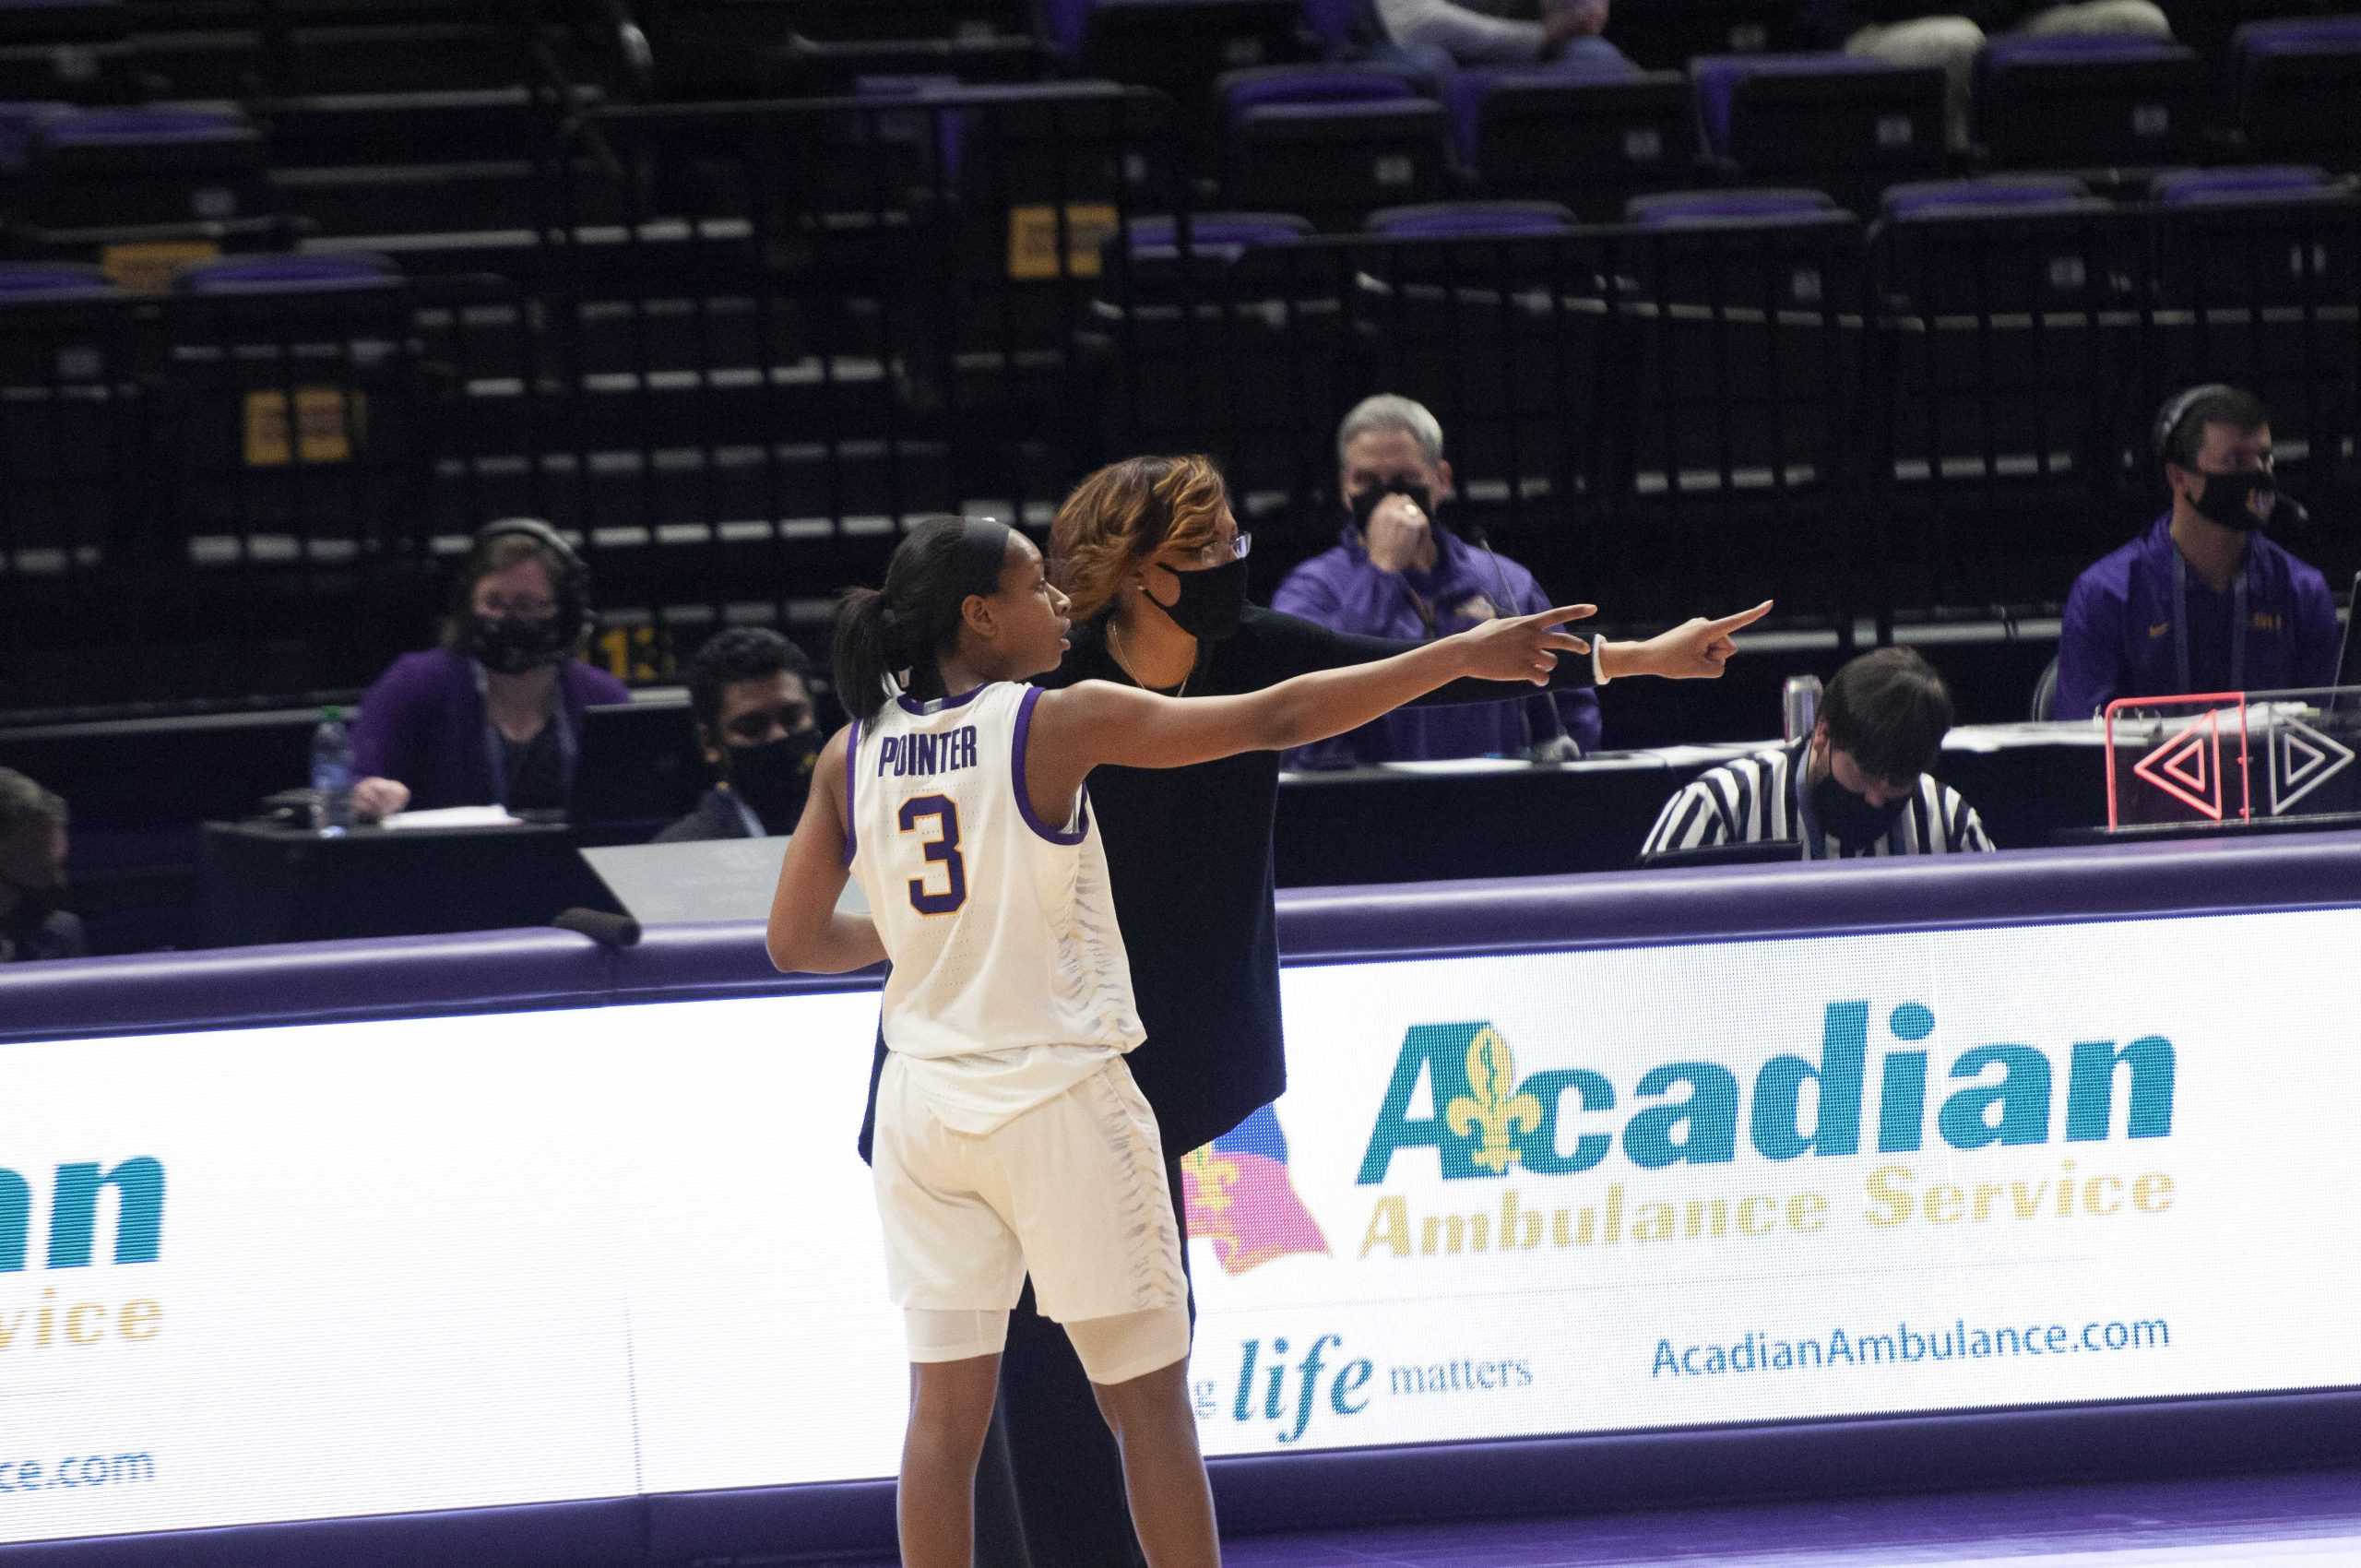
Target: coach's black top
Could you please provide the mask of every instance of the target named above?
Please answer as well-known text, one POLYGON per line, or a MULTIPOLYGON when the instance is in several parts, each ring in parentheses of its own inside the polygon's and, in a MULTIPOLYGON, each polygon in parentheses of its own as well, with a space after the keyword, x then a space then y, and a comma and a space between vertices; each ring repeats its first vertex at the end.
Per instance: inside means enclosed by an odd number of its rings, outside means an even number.
MULTIPOLYGON (((1157 1116, 1167 1156, 1177 1157, 1218 1136, 1282 1093, 1286 1081, 1275 926, 1273 835, 1281 753, 1263 750, 1178 769, 1098 766, 1086 786, 1104 845, 1145 1042, 1125 1059, 1157 1116)), ((1185 689, 1189 696, 1250 694, 1302 673, 1389 658, 1420 645, 1343 634, 1267 609, 1249 606, 1233 637, 1200 642, 1198 664, 1185 689)), ((1064 662, 1037 683, 1055 688, 1094 679, 1132 683, 1105 646, 1103 620, 1074 628, 1064 662)), ((1419 699, 1428 706, 1518 699, 1528 688, 1487 680, 1463 680, 1419 699)), ((1590 658, 1561 658, 1552 685, 1584 688, 1594 683, 1590 658)), ((873 1072, 870 1112, 861 1131, 861 1153, 867 1158, 876 1085, 873 1072)))

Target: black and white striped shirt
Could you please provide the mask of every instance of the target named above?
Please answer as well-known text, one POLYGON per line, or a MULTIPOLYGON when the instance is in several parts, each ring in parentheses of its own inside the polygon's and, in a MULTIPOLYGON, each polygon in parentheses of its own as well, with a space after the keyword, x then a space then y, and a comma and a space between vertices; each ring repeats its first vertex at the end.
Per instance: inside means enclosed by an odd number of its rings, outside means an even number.
MULTIPOLYGON (((1800 835, 1796 788, 1809 742, 1755 752, 1702 774, 1669 800, 1643 844, 1642 860, 1672 851, 1734 843, 1797 839, 1800 835)), ((1892 832, 1856 850, 1819 835, 1803 849, 1807 859, 1982 852, 1993 848, 1975 812, 1954 790, 1922 773, 1915 798, 1897 816, 1892 832)))

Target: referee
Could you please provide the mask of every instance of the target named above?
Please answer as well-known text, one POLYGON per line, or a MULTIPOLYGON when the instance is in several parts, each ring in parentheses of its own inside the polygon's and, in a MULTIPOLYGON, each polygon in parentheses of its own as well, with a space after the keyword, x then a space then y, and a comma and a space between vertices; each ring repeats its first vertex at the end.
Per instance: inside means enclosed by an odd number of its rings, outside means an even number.
POLYGON ((1959 853, 1992 849, 1977 814, 1956 791, 1928 775, 1952 719, 1952 703, 1940 676, 1917 652, 1895 646, 1863 655, 1841 668, 1826 688, 1818 721, 1809 738, 1750 754, 1703 773, 1669 800, 1643 845, 1642 862, 1675 851, 1737 843, 1797 840, 1805 859, 1959 853))

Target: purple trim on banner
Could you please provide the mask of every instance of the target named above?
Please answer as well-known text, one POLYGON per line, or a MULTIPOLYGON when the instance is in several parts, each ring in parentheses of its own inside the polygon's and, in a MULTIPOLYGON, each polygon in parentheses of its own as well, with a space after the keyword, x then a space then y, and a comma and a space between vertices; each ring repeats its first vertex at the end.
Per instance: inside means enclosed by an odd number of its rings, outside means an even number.
POLYGON ((1080 844, 1088 834, 1088 814, 1086 790, 1079 791, 1076 816, 1080 826, 1070 832, 1052 828, 1041 820, 1033 807, 1026 781, 1026 762, 1030 725, 1037 702, 1044 695, 1041 688, 1028 686, 1021 699, 1014 731, 1012 789, 1023 820, 1036 835, 1053 844, 1069 847, 1080 844))
POLYGON ((390 1568, 397 1564, 433 1562, 444 1568, 594 1568, 646 1562, 647 1499, 624 1497, 482 1509, 257 1524, 208 1529, 0 1544, 0 1564, 7 1568, 319 1568, 323 1564, 390 1568))

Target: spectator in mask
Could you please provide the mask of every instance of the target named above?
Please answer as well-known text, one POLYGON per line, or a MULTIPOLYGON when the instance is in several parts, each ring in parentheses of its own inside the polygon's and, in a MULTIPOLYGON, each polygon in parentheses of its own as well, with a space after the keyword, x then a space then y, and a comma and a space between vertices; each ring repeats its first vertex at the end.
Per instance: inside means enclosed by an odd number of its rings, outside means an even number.
POLYGON ((356 811, 366 818, 381 818, 405 809, 499 804, 514 812, 564 809, 571 793, 586 707, 628 701, 623 683, 578 659, 591 629, 587 568, 547 523, 510 518, 480 529, 459 579, 441 647, 401 656, 364 694, 353 730, 356 811))
POLYGON ((2073 585, 2062 620, 2054 718, 2086 719, 2118 698, 2325 686, 2335 681, 2339 627, 2327 579, 2260 531, 2292 509, 2277 492, 2268 413, 2257 398, 2214 383, 2189 389, 2164 405, 2152 430, 2152 445, 2171 491, 2171 507, 2141 536, 2086 569, 2073 585))
POLYGON ((1895 646, 1863 655, 1841 668, 1826 687, 1817 724, 1807 738, 1734 760, 1701 775, 1669 800, 1643 844, 1642 861, 1670 851, 1743 842, 1797 841, 1806 859, 1977 852, 1993 849, 1976 813, 1954 790, 1928 776, 1952 719, 1952 703, 1940 676, 1916 651, 1895 646))
POLYGON ((700 748, 718 778, 693 812, 657 835, 660 843, 788 835, 801 813, 816 757, 824 742, 809 684, 810 663, 800 647, 768 628, 741 627, 724 631, 707 640, 692 661, 687 683, 700 748))
MULTIPOLYGON (((1427 408, 1404 397, 1382 395, 1366 399, 1348 413, 1337 431, 1338 493, 1350 511, 1335 547, 1295 568, 1280 585, 1271 607, 1345 634, 1430 641, 1498 616, 1536 612, 1550 602, 1527 569, 1485 548, 1476 547, 1436 519, 1454 494, 1441 424, 1427 408)), ((1478 707, 1404 709, 1347 735, 1290 754, 1290 766, 1312 767, 1494 755, 1564 760, 1598 747, 1600 713, 1593 690, 1569 689, 1553 695, 1478 707)))
POLYGON ((68 810, 64 801, 23 774, 0 767, 0 963, 82 956, 89 949, 81 920, 61 907, 66 889, 68 810))

